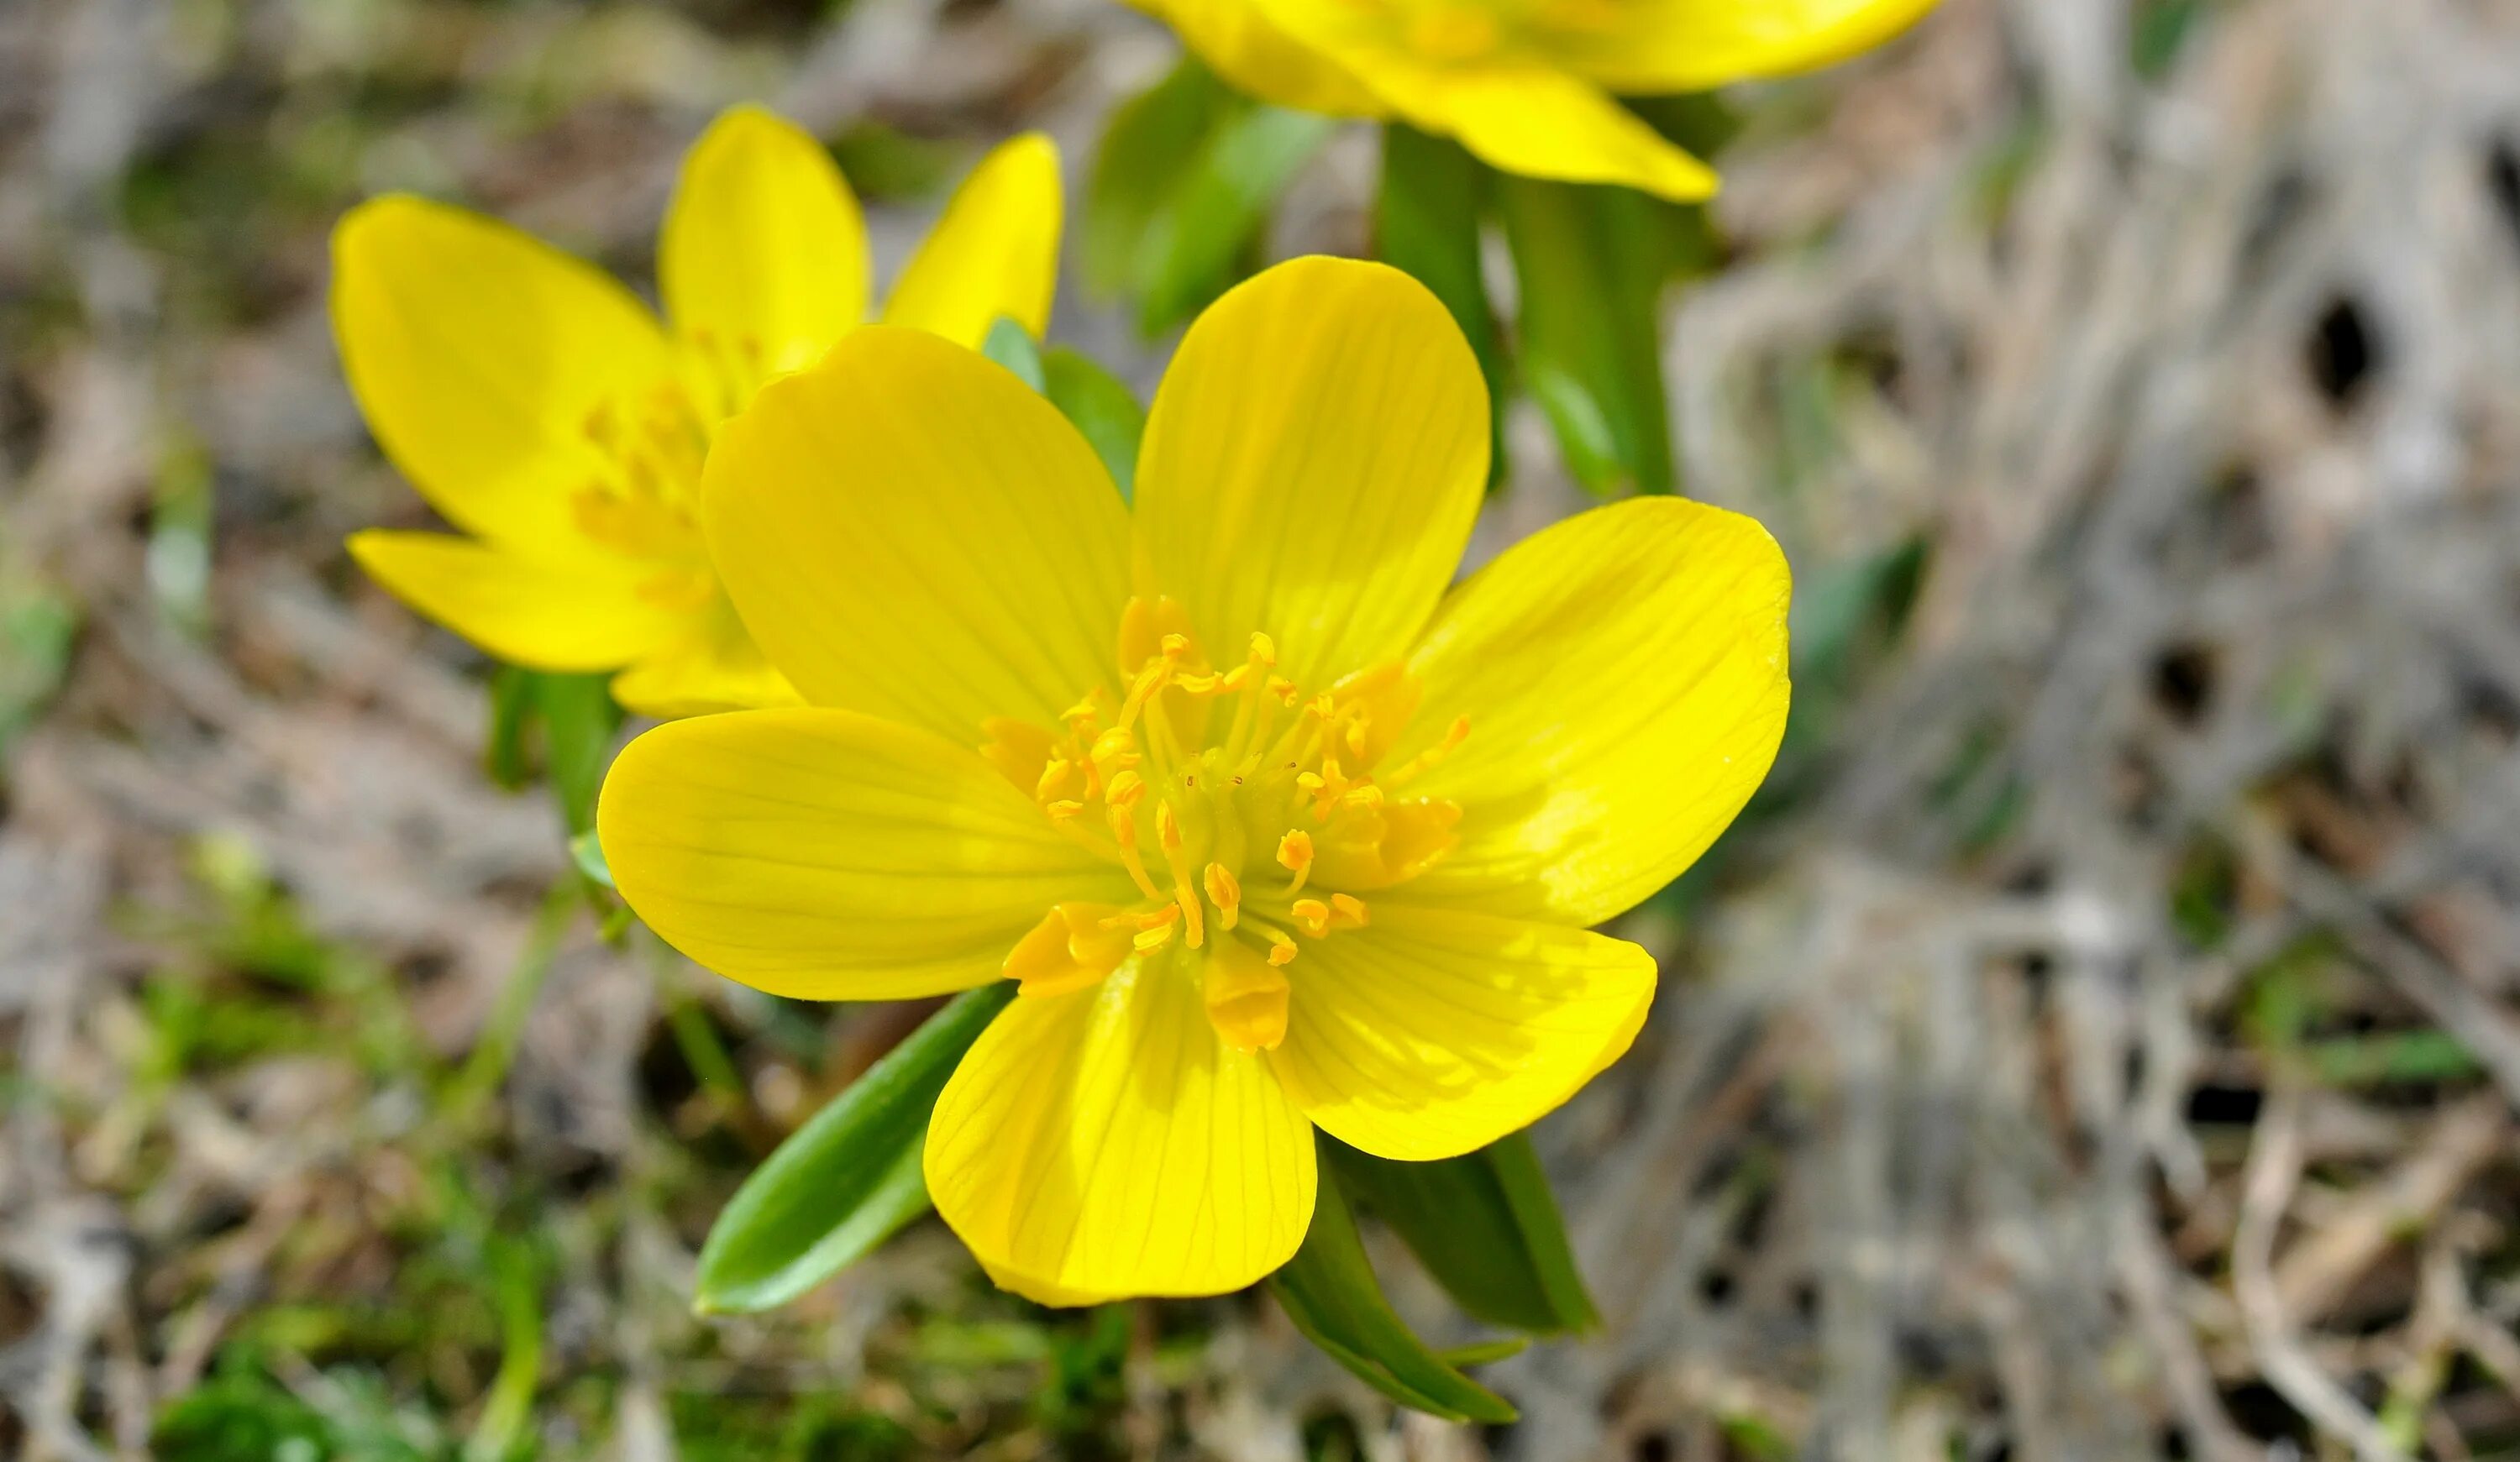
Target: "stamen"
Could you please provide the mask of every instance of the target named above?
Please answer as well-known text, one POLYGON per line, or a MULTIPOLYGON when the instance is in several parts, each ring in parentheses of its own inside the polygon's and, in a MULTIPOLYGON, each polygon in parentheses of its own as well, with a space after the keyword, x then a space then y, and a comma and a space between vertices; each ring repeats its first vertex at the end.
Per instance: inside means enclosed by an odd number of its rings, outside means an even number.
POLYGON ((1241 891, 1238 880, 1222 863, 1210 862, 1204 870, 1203 883, 1208 899, 1217 907, 1219 929, 1230 931, 1237 927, 1241 891))
POLYGON ((1174 883, 1174 899, 1185 920, 1187 944, 1193 950, 1202 946, 1204 933, 1204 916, 1195 886, 1192 878, 1178 818, 1172 803, 1166 800, 1157 803, 1156 820, 1159 843, 1174 883))
POLYGON ((1011 950, 1002 966, 1005 977, 1019 981, 1019 997, 1049 997, 1085 989, 1104 978, 1127 957, 1133 945, 1130 937, 1113 932, 1108 906, 1069 903, 1058 905, 1011 950))
POLYGON ((1117 845, 1123 864, 1143 894, 1151 899, 1160 899, 1164 896, 1148 874, 1137 848, 1137 835, 1134 815, 1127 806, 1111 806, 1107 812, 1107 820, 1117 845))
POLYGON ((1262 931, 1273 945, 1267 960, 1273 966, 1282 967, 1293 961, 1300 950, 1292 938, 1276 929, 1266 929, 1262 931))
POLYGON ((1344 893, 1332 894, 1329 902, 1332 928, 1361 928, 1369 923, 1369 910, 1363 901, 1344 893))
POLYGON ((1143 929, 1131 938, 1132 948, 1139 953, 1148 953, 1161 948, 1170 942, 1181 919, 1181 911, 1178 906, 1166 905, 1159 912, 1159 920, 1143 929))
POLYGON ((1315 856, 1311 834, 1300 829, 1290 829, 1282 838, 1277 851, 1277 861, 1292 872, 1293 878, 1285 892, 1288 898, 1301 891, 1308 877, 1315 856))
POLYGON ((1297 899, 1291 906, 1291 911, 1299 928, 1316 938, 1324 937, 1328 933, 1331 910, 1329 906, 1317 899, 1297 899))
POLYGON ((1470 730, 1469 718, 1465 715, 1456 718, 1442 738, 1387 774, 1381 778, 1386 785, 1397 786, 1440 762, 1465 741, 1470 730))

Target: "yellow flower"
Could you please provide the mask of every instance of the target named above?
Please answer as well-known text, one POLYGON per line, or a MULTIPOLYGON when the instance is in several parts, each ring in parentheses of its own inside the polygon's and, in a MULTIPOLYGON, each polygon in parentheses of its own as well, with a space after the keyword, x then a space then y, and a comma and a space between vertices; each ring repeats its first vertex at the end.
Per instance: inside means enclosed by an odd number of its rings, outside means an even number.
POLYGON ((1663 887, 1718 836, 1767 772, 1785 717, 1785 562, 1752 519, 1679 499, 1636 499, 1547 528, 1448 592, 1483 493, 1489 404, 1474 357, 1440 302, 1407 276, 1377 264, 1311 258, 1275 267, 1228 294, 1191 328, 1150 411, 1131 510, 1082 437, 1045 401, 984 358, 909 331, 860 331, 731 423, 708 467, 702 515, 712 554, 746 623, 810 705, 675 722, 634 740, 608 774, 597 825, 619 890, 657 933, 703 964, 766 992, 816 999, 897 999, 1017 979, 1020 992, 962 1061, 934 1110, 923 1166, 937 1208, 1001 1284, 1049 1303, 1232 1291, 1283 1263, 1306 1232, 1316 1189, 1313 1127, 1388 1159, 1430 1160, 1477 1148, 1550 1112, 1629 1046, 1656 984, 1645 950, 1587 931, 1663 887))
POLYGON ((1396 120, 1454 138, 1497 169, 1540 178, 1626 185, 1683 201, 1702 199, 1717 190, 1716 173, 1613 102, 1611 96, 1679 93, 1825 66, 1884 41, 1916 21, 1936 0, 1131 0, 1174 27, 1187 46, 1238 89, 1280 105, 1339 115, 1396 120))
MULTIPOLYGON (((474 213, 400 195, 359 206, 336 230, 333 316, 347 377, 377 439, 423 495, 465 535, 363 531, 348 546, 365 570, 416 609, 507 661, 547 671, 620 671, 611 687, 625 705, 656 716, 796 701, 795 693, 750 642, 709 566, 697 516, 701 465, 719 426, 772 377, 808 366, 866 318, 870 288, 866 234, 856 199, 827 152, 809 134, 755 107, 725 111, 687 155, 659 243, 658 275, 667 326, 606 273, 474 213)), ((1026 134, 995 150, 963 185, 896 284, 882 318, 975 346, 1001 314, 1039 334, 1051 308, 1060 219, 1058 161, 1048 138, 1026 134)))

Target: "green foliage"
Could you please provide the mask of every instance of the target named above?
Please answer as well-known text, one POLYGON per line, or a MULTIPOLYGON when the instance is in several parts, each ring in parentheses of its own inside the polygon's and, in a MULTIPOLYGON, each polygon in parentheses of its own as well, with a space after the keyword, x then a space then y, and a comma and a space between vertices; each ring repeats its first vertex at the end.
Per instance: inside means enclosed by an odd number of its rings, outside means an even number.
POLYGON ((332 1429, 323 1416, 258 1370, 236 1369, 214 1377, 173 1401, 159 1418, 152 1440, 156 1455, 165 1462, 313 1462, 336 1455, 332 1429))
POLYGON ((1344 1189, 1397 1232, 1465 1312, 1482 1321, 1542 1334, 1591 1329, 1599 1319, 1583 1284, 1552 1194, 1526 1134, 1514 1133, 1474 1153, 1431 1163, 1391 1163, 1325 1137, 1321 1150, 1344 1189))
POLYGON ((1477 356, 1491 398, 1491 487, 1503 481, 1508 471, 1502 409, 1512 385, 1504 343, 1484 280, 1481 261, 1482 215, 1488 193, 1488 171, 1459 144, 1393 121, 1383 127, 1383 163, 1375 216, 1377 252, 1384 261, 1413 275, 1443 301, 1477 356))
POLYGON ((1278 199, 1337 125, 1332 119, 1274 108, 1234 94, 1193 60, 1185 60, 1175 70, 1114 112, 1098 153, 1086 198, 1082 251, 1086 282, 1100 292, 1133 298, 1141 330, 1150 338, 1194 314, 1252 269, 1262 231, 1278 199))
POLYGON ((1013 994, 1012 982, 1000 982, 961 995, 793 1133, 742 1185, 710 1231, 700 1256, 695 1305, 703 1311, 756 1310, 784 1304, 836 1273, 928 1208, 920 1156, 934 1101, 961 1057, 1013 994))
POLYGON ((1679 213, 1672 205, 1628 190, 1499 176, 1496 189, 1519 286, 1518 346, 1521 380, 1549 418, 1573 476, 1594 493, 1671 492, 1678 486, 1660 355, 1660 305, 1663 289, 1680 260, 1679 213))
POLYGON ((1134 499, 1134 476, 1147 412, 1126 383, 1084 354, 1064 347, 1054 347, 1043 354, 1044 391, 1096 449, 1125 501, 1134 499))
POLYGON ((4 751, 33 721, 59 688, 68 670, 80 619, 75 605, 36 576, 15 572, 0 559, 0 753, 4 751))
POLYGON ((2131 65, 2138 76, 2155 82, 2166 76, 2190 40, 2206 9, 2205 0, 2138 0, 2131 9, 2128 29, 2131 65))
POLYGON ((1024 327, 1011 317, 1001 316, 993 321, 982 344, 982 354, 1018 377, 1036 393, 1044 392, 1046 384, 1040 348, 1024 327))
POLYGON ((1313 1221, 1295 1257, 1268 1280, 1269 1287, 1299 1331, 1348 1370, 1396 1402, 1446 1420, 1501 1423, 1513 1421, 1518 1413, 1501 1397, 1472 1381, 1419 1340, 1393 1311, 1367 1258, 1334 1164, 1325 1163, 1313 1221))
POLYGON ((965 162, 962 150, 948 143, 911 136, 879 120, 862 117, 830 142, 830 150, 857 197, 868 201, 884 201, 922 197, 939 191, 965 162))
POLYGON ((612 740, 623 716, 608 694, 608 676, 553 674, 504 666, 492 677, 491 721, 485 747, 485 768, 494 783, 514 790, 528 783, 538 768, 548 778, 567 828, 573 835, 592 829, 596 800, 612 740))

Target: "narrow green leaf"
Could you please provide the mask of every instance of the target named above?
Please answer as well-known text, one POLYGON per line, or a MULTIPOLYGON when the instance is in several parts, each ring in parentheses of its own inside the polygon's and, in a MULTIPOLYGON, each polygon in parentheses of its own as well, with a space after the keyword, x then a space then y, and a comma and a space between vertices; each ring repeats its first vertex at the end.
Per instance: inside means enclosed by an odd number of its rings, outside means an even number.
POLYGON ((489 689, 489 725, 485 733, 484 773, 500 788, 511 791, 522 789, 532 774, 526 741, 528 729, 534 714, 535 673, 503 664, 492 673, 489 689))
POLYGON ((1588 1329, 1598 1321, 1581 1279, 1554 1200, 1526 1134, 1516 1133, 1474 1153, 1437 1162, 1394 1163, 1326 1139, 1322 1151, 1348 1190, 1406 1242, 1431 1274, 1471 1316, 1488 1322, 1543 1334, 1588 1329))
POLYGON ((1629 190, 1499 175, 1496 189, 1520 288, 1520 359, 1525 382, 1550 419, 1574 476, 1595 493, 1672 491, 1677 486, 1660 357, 1660 297, 1679 249, 1678 213, 1671 205, 1629 190))
POLYGON ((1737 107, 1717 91, 1666 95, 1660 97, 1624 99, 1622 104, 1670 141, 1710 164, 1742 132, 1747 120, 1737 107))
POLYGON ((1300 1332, 1347 1369, 1395 1401, 1445 1420, 1506 1423, 1517 1418, 1512 1405, 1461 1373, 1416 1337, 1389 1306, 1372 1271, 1333 1167, 1324 1166, 1311 1228, 1294 1258, 1268 1280, 1271 1290, 1300 1332))
POLYGON ((1081 265, 1088 288, 1104 296, 1124 295, 1134 286, 1142 242, 1156 214, 1165 206, 1214 129, 1243 104, 1194 58, 1187 56, 1171 72, 1113 111, 1100 144, 1086 193, 1080 235, 1081 265))
POLYGON ((596 801, 610 743, 622 717, 609 695, 608 675, 536 674, 535 704, 545 731, 545 770, 572 834, 592 829, 596 801))
POLYGON ((1490 391, 1492 432, 1491 486, 1508 474, 1503 424, 1509 386, 1508 367, 1485 284, 1480 257, 1481 213, 1486 192, 1486 169, 1457 143, 1392 121, 1383 127, 1382 178, 1377 198, 1376 228, 1378 257, 1416 277, 1443 301, 1475 352, 1490 391))
POLYGON ((1164 203, 1149 219, 1135 261, 1141 330, 1151 337, 1198 311, 1246 274, 1263 226, 1281 195, 1335 129, 1336 119, 1252 104, 1215 127, 1164 203))
POLYGON ((993 321, 983 342, 982 353, 1022 380, 1036 392, 1045 391, 1044 366, 1040 348, 1026 330, 1013 319, 1003 315, 993 321))
POLYGON ((1509 1358, 1528 1349, 1531 1337, 1516 1335, 1446 1349, 1437 1354, 1447 1365, 1459 1368, 1493 1363, 1509 1358))
POLYGON ((923 1140, 936 1098, 960 1059, 1015 991, 1012 982, 996 982, 959 996, 787 1139, 741 1187, 711 1228, 699 1257, 695 1305, 701 1313, 767 1309, 792 1300, 856 1261, 930 1206, 920 1165, 923 1140))
POLYGON ((1078 428, 1104 463, 1124 500, 1133 499, 1135 467, 1147 413, 1127 384, 1089 357, 1067 347, 1053 347, 1042 356, 1046 394, 1078 428))

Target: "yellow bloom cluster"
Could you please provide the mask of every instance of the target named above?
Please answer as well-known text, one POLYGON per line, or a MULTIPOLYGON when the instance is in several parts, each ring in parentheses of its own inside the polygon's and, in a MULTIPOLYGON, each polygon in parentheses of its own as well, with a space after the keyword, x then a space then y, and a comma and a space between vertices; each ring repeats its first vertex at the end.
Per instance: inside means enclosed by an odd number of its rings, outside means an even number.
POLYGON ((720 434, 699 499, 706 546, 738 612, 808 705, 678 721, 634 740, 606 781, 598 830, 621 893, 657 933, 708 967, 770 992, 817 999, 903 998, 1015 978, 1020 993, 963 1060, 935 1108, 924 1171, 939 1211, 1002 1284, 1049 1303, 1231 1291, 1286 1262, 1306 1232, 1315 1193, 1313 1128, 1393 1160, 1469 1152, 1551 1111, 1628 1046, 1645 1015, 1656 966, 1640 947, 1586 931, 1657 890, 1709 845, 1766 774, 1785 718, 1785 563, 1750 519, 1674 498, 1629 501, 1546 529, 1452 588, 1486 477, 1489 400, 1473 356, 1440 302, 1409 277, 1377 264, 1316 258, 1277 266, 1228 294, 1192 327, 1152 405, 1130 509, 1086 442, 1049 403, 986 359, 926 333, 875 327, 848 335, 817 366, 775 382, 720 434))
POLYGON ((1299 110, 1398 121, 1458 140, 1479 158, 1507 172, 1548 179, 1626 185, 1678 200, 1702 199, 1718 187, 1715 172, 1612 101, 1613 96, 1689 92, 1825 66, 1878 44, 1918 20, 1936 0, 1131 0, 1168 24, 1214 70, 1250 95, 1299 110))
POLYGON ((1475 359, 1439 300, 1382 265, 1313 257, 1275 267, 1229 293, 1192 325, 1150 409, 1129 504, 1082 436, 1045 398, 971 348, 1002 314, 1038 332, 1048 313, 1059 217, 1056 157, 1038 137, 1005 146, 974 172, 870 326, 864 231, 843 180, 809 136, 748 108, 720 118, 688 158, 659 250, 667 327, 603 274, 487 220, 405 198, 367 204, 338 231, 335 311, 348 377, 383 447, 464 536, 368 532, 352 543, 369 571, 424 611, 510 660, 555 670, 612 670, 623 702, 660 715, 742 707, 654 728, 626 747, 604 783, 597 831, 622 896, 660 936, 707 967, 768 992, 814 999, 902 999, 1015 980, 1018 993, 963 1059, 934 1109, 923 1171, 937 1208, 1000 1283, 1048 1303, 1231 1291, 1283 1264, 1304 1237, 1316 1198, 1315 1128, 1382 1158, 1426 1161, 1474 1150, 1548 1113, 1630 1045, 1656 986, 1645 950, 1589 931, 1667 884, 1721 833, 1767 773, 1787 712, 1784 559, 1751 519, 1675 498, 1627 501, 1545 529, 1455 584, 1488 472, 1490 402, 1475 359))
MULTIPOLYGON (((336 231, 333 318, 346 376, 379 443, 432 506, 469 536, 379 531, 357 534, 349 547, 370 574, 420 611, 510 662, 551 671, 616 671, 614 696, 632 709, 662 715, 794 702, 795 695, 747 638, 709 566, 697 520, 700 467, 714 433, 771 378, 809 364, 867 317, 870 269, 860 207, 829 155, 811 135, 754 107, 724 113, 688 154, 662 234, 657 273, 670 329, 602 271, 480 215, 410 197, 386 196, 356 208, 336 231)), ((1057 155, 1046 138, 1027 134, 996 150, 962 186, 929 239, 897 279, 882 318, 975 347, 1001 314, 1039 334, 1050 312, 1062 213, 1057 155)))

